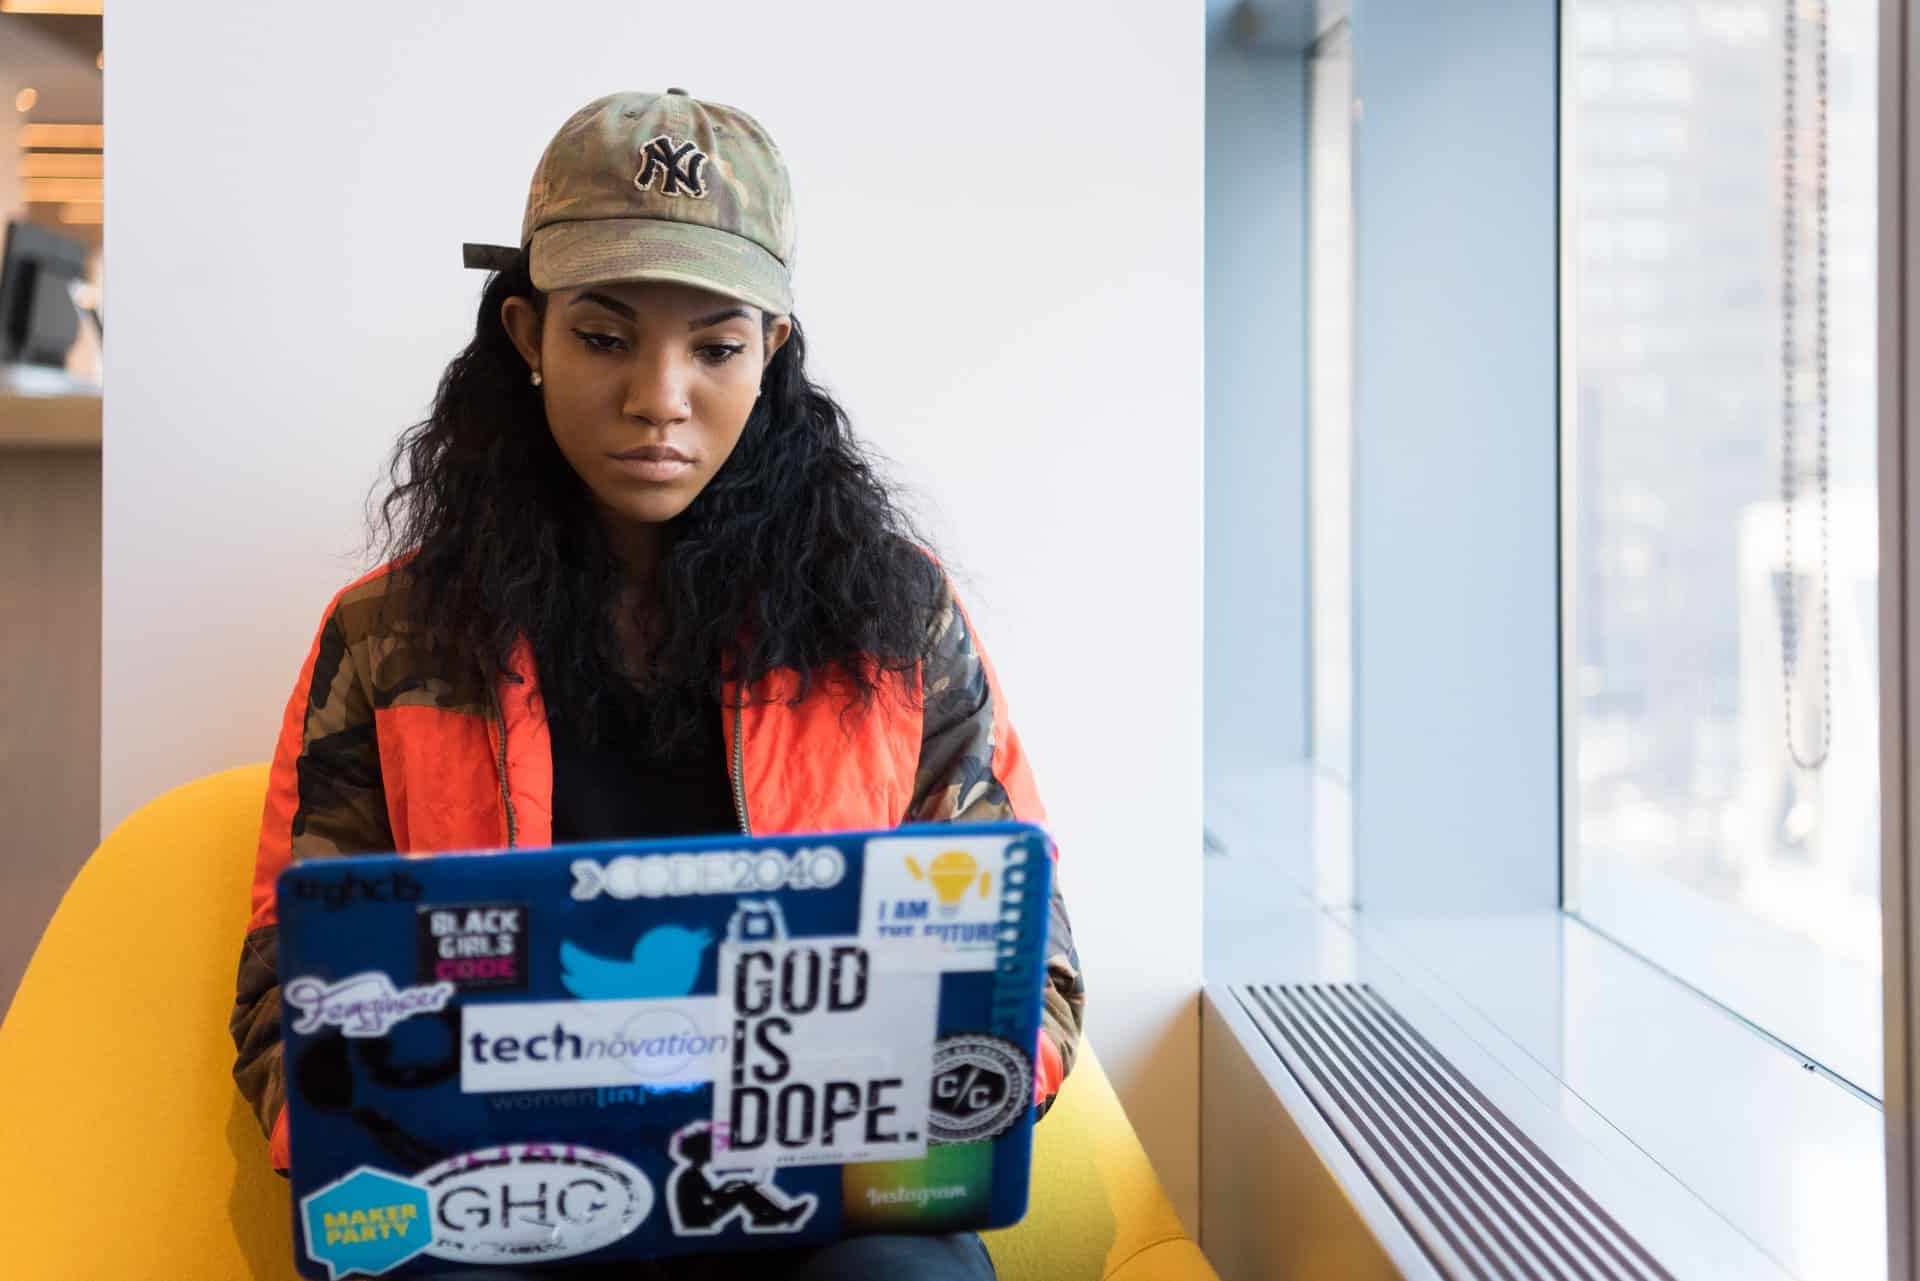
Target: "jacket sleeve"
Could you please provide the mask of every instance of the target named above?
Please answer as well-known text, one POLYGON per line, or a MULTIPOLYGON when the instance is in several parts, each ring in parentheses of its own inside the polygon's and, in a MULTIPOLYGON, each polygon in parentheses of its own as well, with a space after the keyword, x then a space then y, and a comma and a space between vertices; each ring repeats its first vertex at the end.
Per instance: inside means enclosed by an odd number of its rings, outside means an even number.
MULTIPOLYGON (((932 630, 934 644, 922 668, 923 730, 913 796, 906 819, 910 822, 986 822, 1012 819, 1044 823, 1045 815, 1025 752, 1011 722, 995 672, 949 582, 945 582, 932 630)), ((1036 1062, 1036 1101, 1044 1114, 1073 1063, 1082 1030, 1085 989, 1058 873, 1058 852, 1051 896, 1042 1027, 1036 1062)))
POLYGON ((328 610, 287 705, 271 769, 251 895, 251 914, 240 954, 235 1001, 229 1024, 237 1055, 232 1074, 269 1139, 270 1159, 277 1170, 290 1165, 281 1038, 281 998, 275 880, 293 861, 311 857, 392 849, 369 687, 356 668, 336 600, 328 610))

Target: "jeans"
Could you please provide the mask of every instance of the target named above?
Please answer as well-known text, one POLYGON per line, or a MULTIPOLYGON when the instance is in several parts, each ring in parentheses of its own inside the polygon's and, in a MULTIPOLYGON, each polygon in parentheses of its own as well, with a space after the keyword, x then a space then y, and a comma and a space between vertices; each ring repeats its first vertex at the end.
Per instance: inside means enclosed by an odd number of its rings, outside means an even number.
POLYGON ((434 1281, 632 1281, 994 1281, 994 1268, 981 1240, 974 1232, 941 1236, 878 1235, 854 1237, 822 1246, 746 1251, 631 1263, 613 1263, 530 1272, 503 1269, 467 1270, 434 1275, 434 1281))

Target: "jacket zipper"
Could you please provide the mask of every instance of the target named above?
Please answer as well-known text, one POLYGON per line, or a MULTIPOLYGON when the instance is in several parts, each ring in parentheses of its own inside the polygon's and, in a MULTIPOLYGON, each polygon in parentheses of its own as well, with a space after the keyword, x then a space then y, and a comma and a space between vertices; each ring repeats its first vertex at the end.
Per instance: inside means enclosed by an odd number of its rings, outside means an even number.
POLYGON ((751 837, 752 833, 744 794, 744 719, 743 715, 744 693, 742 690, 734 707, 733 765, 731 778, 736 814, 742 836, 751 837))
POLYGON ((515 813, 508 785, 507 770, 507 747, 504 717, 500 707, 496 688, 490 681, 489 688, 490 708, 497 731, 497 776, 504 807, 507 829, 507 848, 514 848, 516 841, 517 829, 515 813))

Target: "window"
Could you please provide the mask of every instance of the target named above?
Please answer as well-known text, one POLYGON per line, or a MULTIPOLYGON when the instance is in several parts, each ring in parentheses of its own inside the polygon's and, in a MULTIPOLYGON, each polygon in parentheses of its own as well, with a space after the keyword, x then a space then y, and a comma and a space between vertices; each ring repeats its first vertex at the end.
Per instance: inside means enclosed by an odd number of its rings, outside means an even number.
POLYGON ((1881 1094, 1876 444, 1876 6, 1863 0, 1568 0, 1563 10, 1562 223, 1562 548, 1566 902, 1570 910, 1870 1094, 1881 1094))
POLYGON ((1308 239, 1308 362, 1310 654, 1310 729, 1315 893, 1323 902, 1345 904, 1353 899, 1351 792, 1353 753, 1352 397, 1353 315, 1352 67, 1350 25, 1344 18, 1322 35, 1309 52, 1308 239))

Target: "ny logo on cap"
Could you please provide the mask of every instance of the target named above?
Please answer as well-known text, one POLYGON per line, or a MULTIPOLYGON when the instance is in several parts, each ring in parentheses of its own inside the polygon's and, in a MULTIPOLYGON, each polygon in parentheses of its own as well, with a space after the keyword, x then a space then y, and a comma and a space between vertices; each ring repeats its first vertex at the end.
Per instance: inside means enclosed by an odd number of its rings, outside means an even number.
POLYGON ((702 172, 707 158, 691 141, 676 145, 671 137, 663 134, 655 137, 646 143, 641 153, 643 164, 634 181, 637 188, 644 190, 651 188, 657 175, 660 180, 660 194, 667 196, 689 196, 693 198, 704 198, 708 195, 702 172))

